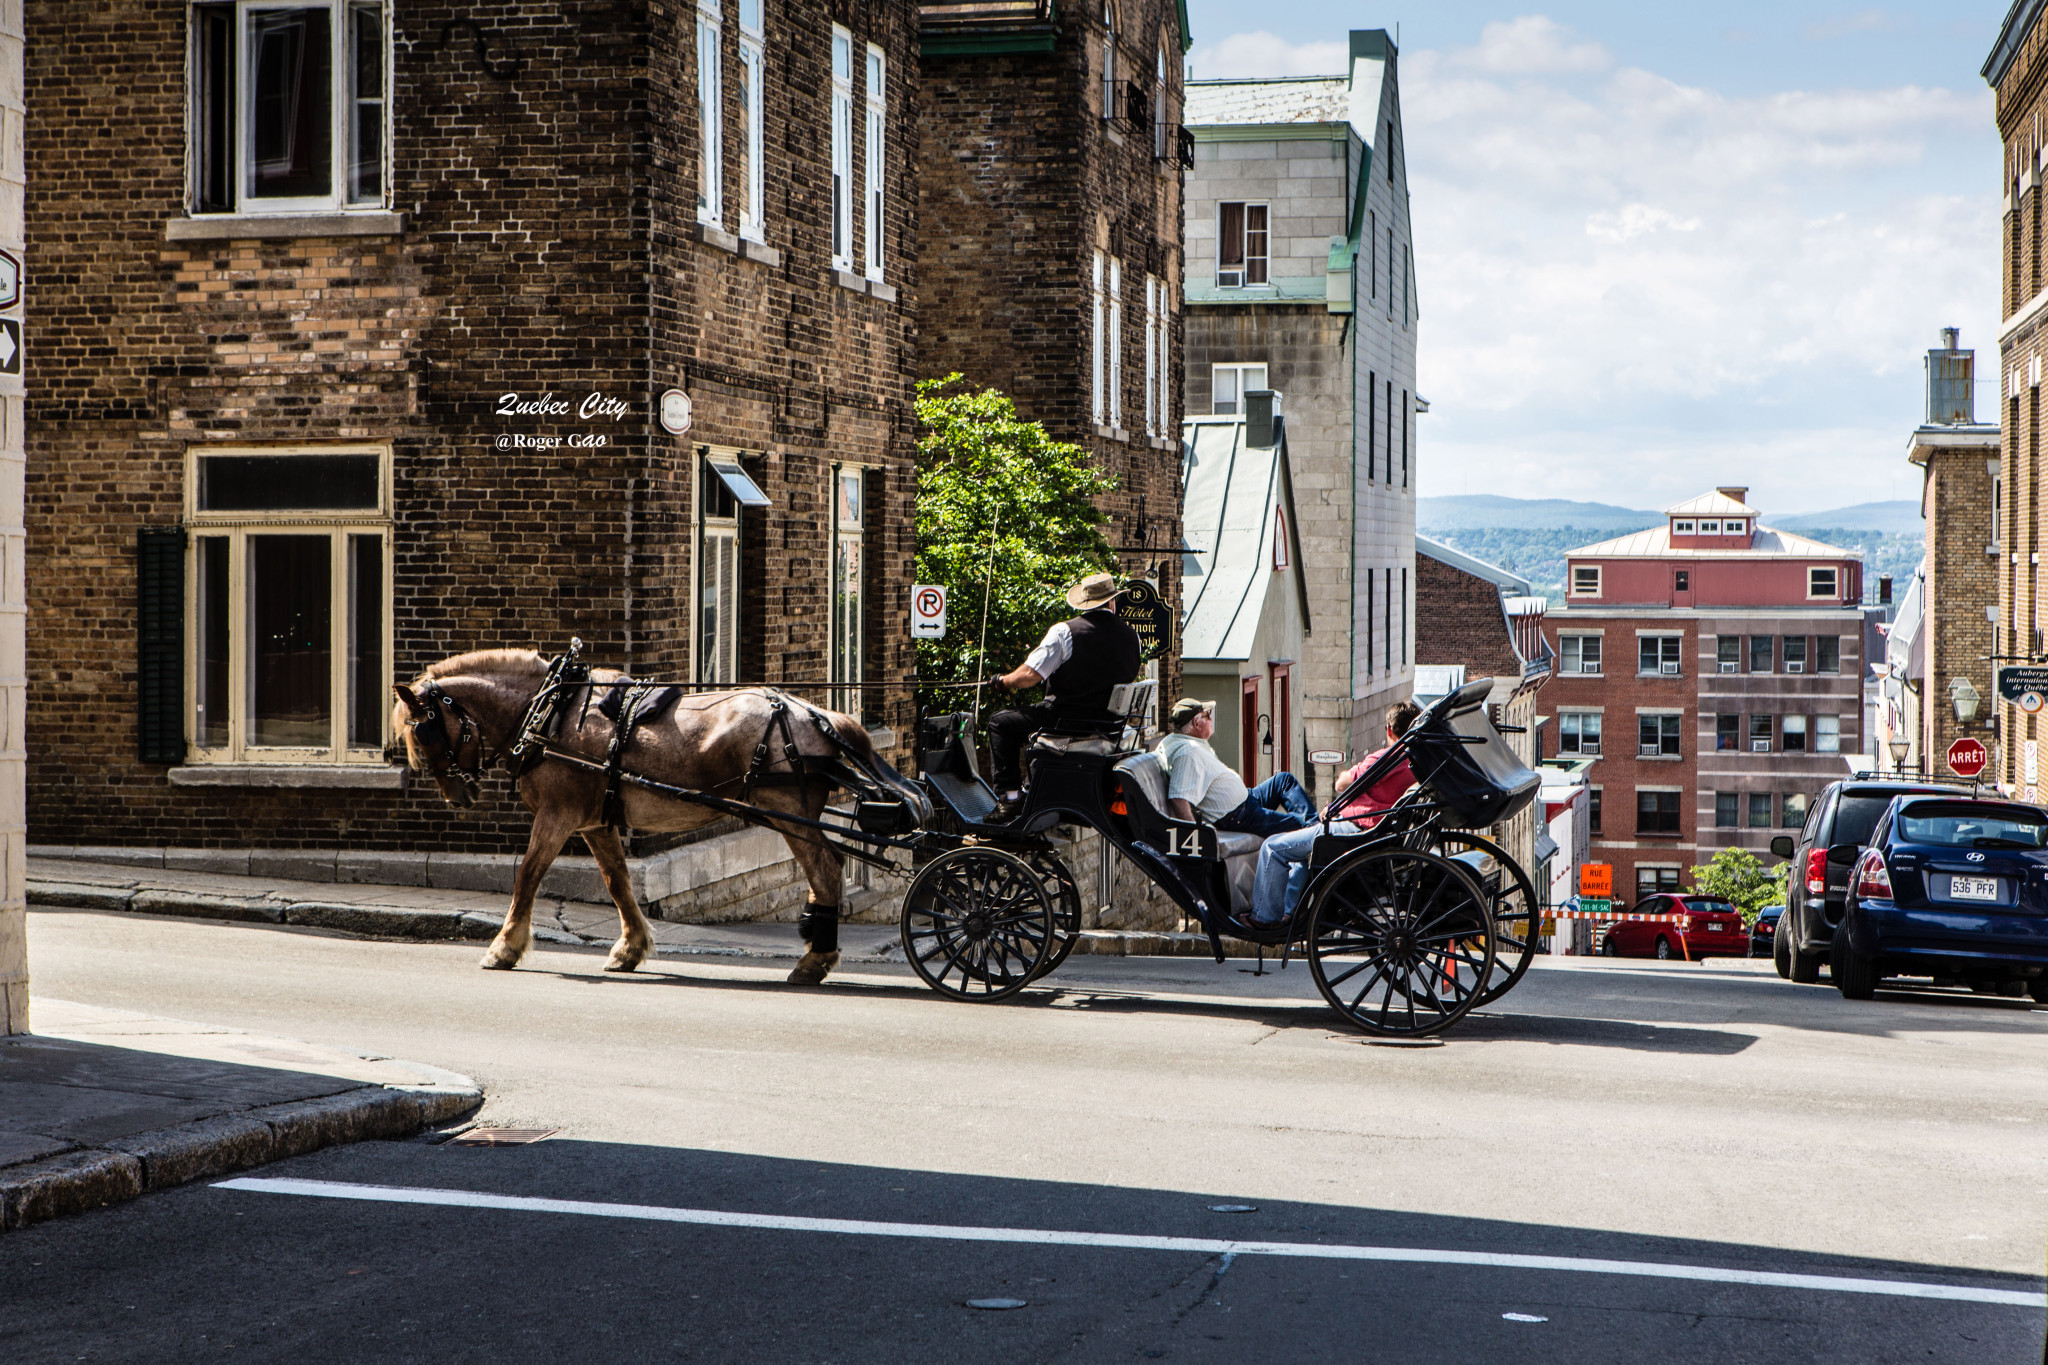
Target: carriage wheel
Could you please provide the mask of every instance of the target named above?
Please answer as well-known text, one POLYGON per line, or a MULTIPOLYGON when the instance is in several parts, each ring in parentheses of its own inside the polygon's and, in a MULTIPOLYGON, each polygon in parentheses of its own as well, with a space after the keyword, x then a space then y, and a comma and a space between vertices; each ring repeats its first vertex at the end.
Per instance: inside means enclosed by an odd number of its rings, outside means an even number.
POLYGON ((900 934, 908 961, 929 987, 957 999, 981 1002, 999 1000, 1014 994, 1045 969, 1055 947, 1058 926, 1053 903, 1039 872, 1018 856, 982 845, 950 850, 923 866, 906 892, 900 934))
POLYGON ((1082 904, 1080 890, 1070 871, 1056 853, 1033 851, 1023 855, 1024 859, 1040 876, 1041 883, 1054 904, 1055 931, 1053 952, 1035 974, 1035 978, 1043 978, 1062 964, 1078 942, 1082 925, 1082 904))
POLYGON ((1432 854, 1394 848, 1359 851, 1338 861, 1311 883, 1308 952, 1313 979, 1328 1003, 1352 1025, 1375 1035, 1417 1037, 1444 1029, 1475 1006, 1492 970, 1496 955, 1496 935, 1484 891, 1467 868, 1432 854))
POLYGON ((1535 888, 1523 869, 1501 846, 1481 836, 1462 831, 1438 831, 1433 851, 1447 858, 1461 852, 1481 851, 1497 863, 1501 885, 1494 895, 1491 907, 1498 945, 1492 971, 1475 1007, 1486 1005, 1503 996, 1521 980, 1536 955, 1542 916, 1535 888))

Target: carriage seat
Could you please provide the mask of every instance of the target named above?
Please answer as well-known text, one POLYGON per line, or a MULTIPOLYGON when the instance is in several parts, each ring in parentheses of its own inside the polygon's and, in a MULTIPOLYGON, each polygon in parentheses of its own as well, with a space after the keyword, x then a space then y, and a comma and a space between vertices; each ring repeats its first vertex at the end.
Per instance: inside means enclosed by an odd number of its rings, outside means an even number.
MULTIPOLYGON (((1166 765, 1156 751, 1146 751, 1129 756, 1116 764, 1115 771, 1123 781, 1124 800, 1136 837, 1163 848, 1167 826, 1168 786, 1166 765)), ((1257 854, 1265 839, 1258 834, 1218 831, 1218 849, 1231 890, 1234 907, 1242 912, 1250 906, 1257 854)))
POLYGON ((1029 750, 1105 756, 1133 751, 1146 729, 1158 683, 1151 679, 1115 686, 1101 720, 1061 720, 1032 735, 1028 746, 1029 750))

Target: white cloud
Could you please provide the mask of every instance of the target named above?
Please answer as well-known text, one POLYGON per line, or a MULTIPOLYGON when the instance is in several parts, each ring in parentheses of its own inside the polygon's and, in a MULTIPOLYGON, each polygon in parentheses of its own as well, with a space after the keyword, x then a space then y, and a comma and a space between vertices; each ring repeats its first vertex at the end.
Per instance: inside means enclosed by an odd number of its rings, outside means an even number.
POLYGON ((1807 23, 1802 30, 1804 36, 1812 41, 1826 41, 1858 33, 1881 32, 1905 26, 1908 21, 1885 10, 1872 8, 1849 14, 1838 14, 1807 23))
POLYGON ((1421 315, 1421 390, 1434 405, 1425 430, 1424 492, 1494 491, 1660 505, 1717 483, 1750 483, 1768 511, 1834 506, 1888 496, 1919 406, 1921 357, 1941 325, 1957 325, 1995 373, 1998 145, 1988 93, 1927 88, 1797 91, 1739 98, 1607 62, 1604 50, 1544 18, 1490 26, 1474 48, 1406 54, 1403 93, 1421 315))
POLYGON ((1195 47, 1188 58, 1198 79, 1277 77, 1345 74, 1349 68, 1349 43, 1336 41, 1293 44, 1267 31, 1234 34, 1212 45, 1195 47))
POLYGON ((1451 53, 1449 58, 1460 67, 1495 75, 1548 75, 1604 71, 1613 64, 1611 54, 1599 43, 1575 41, 1570 30, 1543 15, 1535 15, 1486 24, 1476 46, 1451 53))

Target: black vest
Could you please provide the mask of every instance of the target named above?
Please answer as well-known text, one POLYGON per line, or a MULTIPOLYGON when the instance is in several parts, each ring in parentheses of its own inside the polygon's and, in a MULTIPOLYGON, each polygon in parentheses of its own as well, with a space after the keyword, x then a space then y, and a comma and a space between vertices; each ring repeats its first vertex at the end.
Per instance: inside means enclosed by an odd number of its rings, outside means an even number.
POLYGON ((1110 608, 1096 608, 1068 621, 1073 647, 1070 657, 1046 681, 1046 701, 1060 714, 1074 716, 1107 716, 1110 694, 1115 686, 1135 680, 1142 665, 1143 647, 1135 631, 1110 608))

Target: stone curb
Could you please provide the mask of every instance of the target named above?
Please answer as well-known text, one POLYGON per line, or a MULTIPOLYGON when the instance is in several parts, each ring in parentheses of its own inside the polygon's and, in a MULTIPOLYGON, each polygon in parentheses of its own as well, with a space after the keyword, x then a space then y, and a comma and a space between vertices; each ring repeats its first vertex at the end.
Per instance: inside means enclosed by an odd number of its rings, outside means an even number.
MULTIPOLYGON (((503 920, 498 916, 454 910, 370 906, 270 897, 235 897, 196 892, 123 889, 31 880, 26 898, 31 905, 181 916, 314 927, 378 937, 431 941, 494 939, 503 920)), ((1212 950, 1205 934, 1159 931, 1084 930, 1073 951, 1082 954, 1117 956, 1208 956, 1212 950)), ((657 949, 659 956, 699 956, 796 958, 799 950, 763 954, 742 948, 664 944, 657 949)), ((608 947, 535 924, 534 935, 538 941, 578 946, 608 947)), ((1226 940, 1227 957, 1256 956, 1256 946, 1226 940)))
POLYGON ((317 1099, 268 1106, 112 1141, 101 1148, 81 1150, 0 1170, 0 1231, 136 1198, 145 1193, 250 1168, 328 1147, 376 1138, 402 1138, 472 1113, 482 1102, 482 1090, 474 1086, 422 1088, 370 1085, 317 1099))

